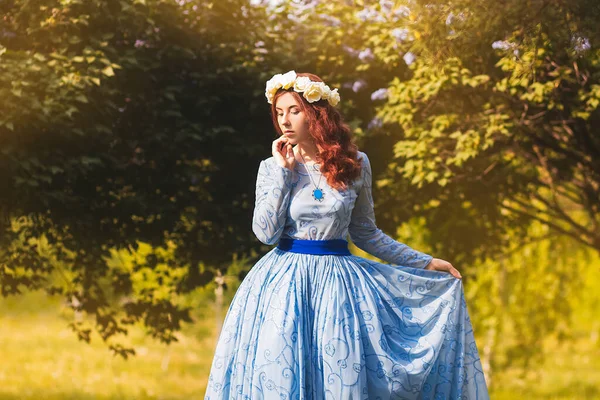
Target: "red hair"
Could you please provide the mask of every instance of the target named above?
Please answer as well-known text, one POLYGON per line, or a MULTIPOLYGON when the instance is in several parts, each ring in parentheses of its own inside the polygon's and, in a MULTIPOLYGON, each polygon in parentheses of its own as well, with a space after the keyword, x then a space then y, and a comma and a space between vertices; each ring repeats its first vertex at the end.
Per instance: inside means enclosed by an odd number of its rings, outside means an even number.
MULTIPOLYGON (((272 121, 279 135, 283 134, 279 126, 277 118, 276 103, 278 97, 288 92, 292 94, 301 106, 308 119, 309 125, 309 132, 318 148, 323 149, 318 152, 316 160, 321 166, 320 170, 330 186, 336 189, 346 189, 349 183, 360 176, 361 170, 361 162, 357 159, 358 147, 354 144, 349 126, 343 120, 340 112, 324 99, 311 103, 292 88, 288 89, 279 89, 274 96, 271 106, 272 121)), ((323 82, 322 78, 310 73, 298 73, 297 77, 306 76, 312 81, 323 82)))

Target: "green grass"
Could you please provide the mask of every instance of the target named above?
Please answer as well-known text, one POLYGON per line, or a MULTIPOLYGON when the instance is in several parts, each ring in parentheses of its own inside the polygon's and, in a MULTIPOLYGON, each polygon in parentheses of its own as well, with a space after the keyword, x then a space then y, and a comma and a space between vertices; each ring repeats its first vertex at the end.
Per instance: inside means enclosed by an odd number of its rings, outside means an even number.
MULTIPOLYGON (((32 293, 24 296, 0 300, 0 400, 33 399, 97 399, 104 400, 127 399, 201 399, 204 394, 216 338, 214 317, 199 321, 196 325, 186 327, 178 337, 180 341, 170 346, 163 345, 145 335, 142 329, 137 326, 122 342, 136 347, 137 355, 128 360, 113 356, 99 337, 93 337, 91 345, 78 341, 66 324, 74 317, 57 299, 49 299, 41 293, 32 293)), ((600 349, 586 331, 576 331, 576 337, 565 345, 559 345, 551 341, 547 343, 548 355, 543 365, 536 365, 528 379, 522 379, 514 370, 495 376, 495 389, 491 396, 493 400, 523 399, 546 400, 600 399, 600 349)))
MULTIPOLYGON (((67 326, 73 315, 61 307, 57 299, 50 300, 40 293, 33 293, 26 296, 0 300, 0 353, 2 357, 0 364, 0 399, 181 399, 202 398, 207 381, 215 337, 197 338, 190 327, 178 336, 179 342, 167 347, 145 335, 142 329, 136 328, 121 342, 134 345, 137 355, 127 360, 113 356, 99 337, 92 337, 91 345, 77 340, 75 335, 67 326)), ((206 321, 206 326, 215 321, 206 321)))
POLYGON ((587 337, 583 337, 560 345, 553 340, 549 340, 545 345, 547 353, 545 361, 540 365, 534 365, 530 370, 532 371, 526 379, 522 378, 518 372, 509 370, 496 376, 496 385, 492 394, 492 400, 511 400, 516 399, 539 400, 585 400, 600 399, 600 348, 587 337))

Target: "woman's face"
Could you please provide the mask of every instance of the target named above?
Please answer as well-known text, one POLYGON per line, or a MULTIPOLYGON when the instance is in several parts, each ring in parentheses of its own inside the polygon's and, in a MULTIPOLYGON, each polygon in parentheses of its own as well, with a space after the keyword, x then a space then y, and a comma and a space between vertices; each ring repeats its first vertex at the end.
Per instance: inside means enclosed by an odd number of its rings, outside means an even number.
POLYGON ((276 103, 275 102, 278 123, 283 135, 289 139, 289 143, 293 145, 305 142, 308 143, 311 141, 311 137, 309 133, 309 122, 305 112, 302 109, 299 103, 291 93, 287 92, 277 98, 276 103))

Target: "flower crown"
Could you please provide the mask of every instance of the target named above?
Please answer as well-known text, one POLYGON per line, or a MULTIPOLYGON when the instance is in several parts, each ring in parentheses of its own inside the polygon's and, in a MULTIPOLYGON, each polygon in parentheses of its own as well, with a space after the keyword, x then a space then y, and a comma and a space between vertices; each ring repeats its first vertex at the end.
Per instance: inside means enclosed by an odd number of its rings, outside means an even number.
POLYGON ((304 98, 310 103, 325 99, 334 107, 340 102, 340 96, 337 89, 332 90, 323 82, 319 82, 311 81, 308 77, 302 76, 299 77, 293 70, 283 74, 277 74, 267 81, 265 94, 269 104, 272 104, 276 91, 281 88, 286 89, 292 88, 297 92, 302 92, 304 98))

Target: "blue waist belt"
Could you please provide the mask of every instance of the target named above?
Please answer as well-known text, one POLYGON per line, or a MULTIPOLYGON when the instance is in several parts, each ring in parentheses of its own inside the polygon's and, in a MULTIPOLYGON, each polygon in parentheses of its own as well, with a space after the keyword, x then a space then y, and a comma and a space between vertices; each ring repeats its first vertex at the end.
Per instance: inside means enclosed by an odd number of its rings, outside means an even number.
POLYGON ((348 248, 348 242, 342 239, 322 240, 307 240, 286 238, 282 238, 279 242, 277 248, 281 250, 297 253, 320 255, 351 255, 351 254, 348 248))

